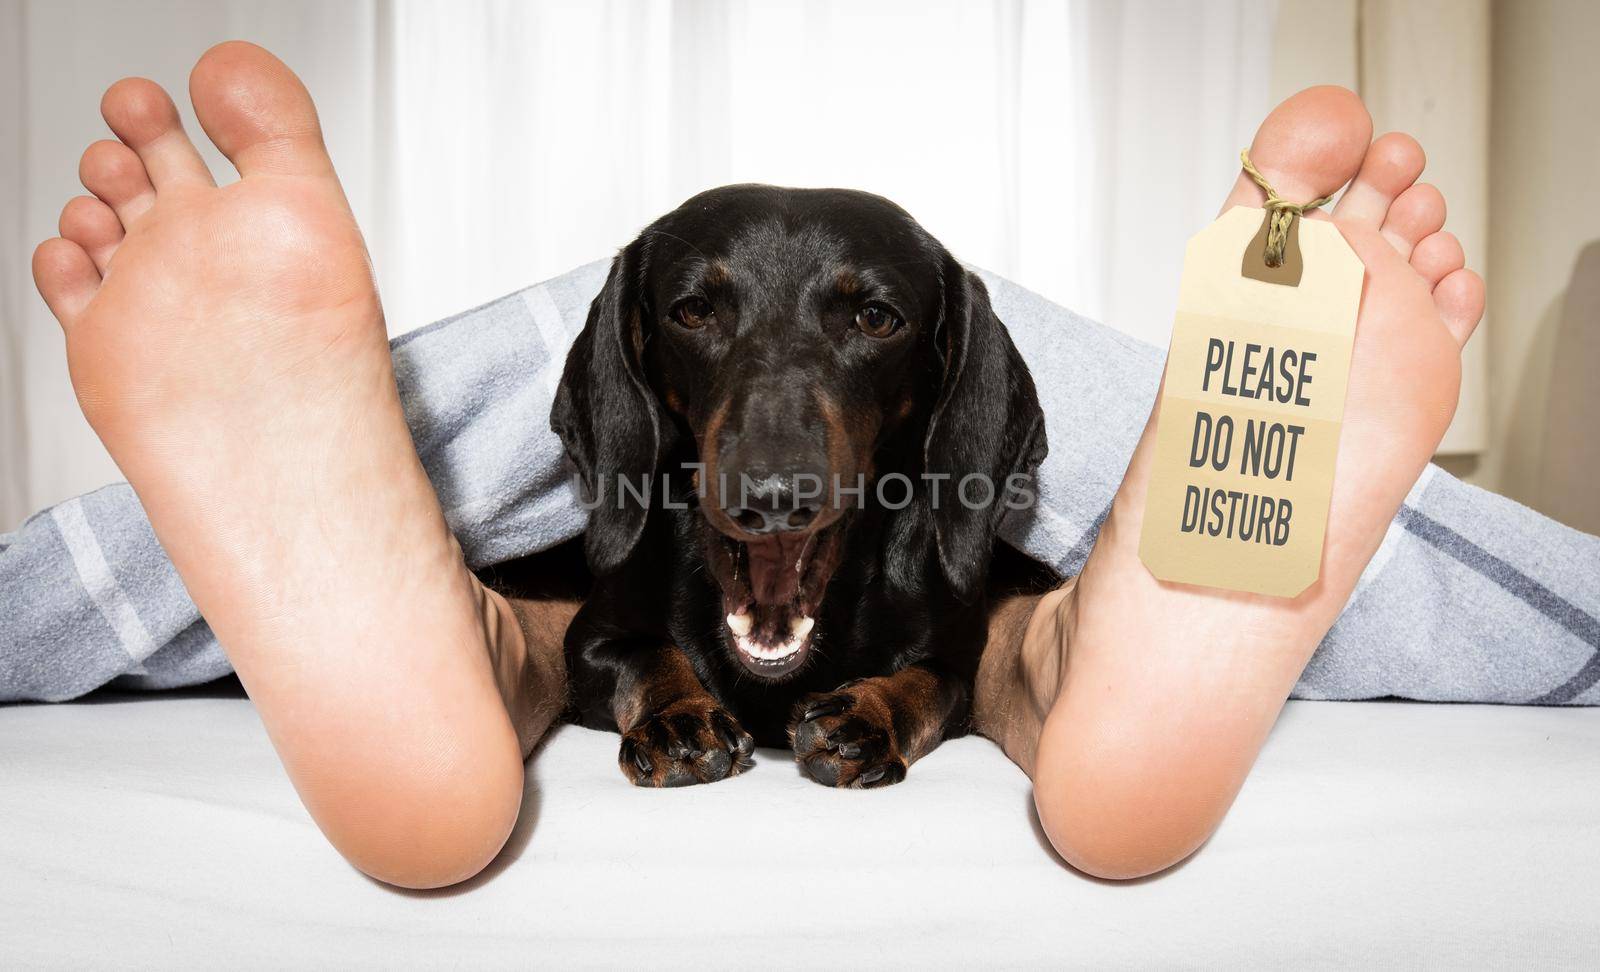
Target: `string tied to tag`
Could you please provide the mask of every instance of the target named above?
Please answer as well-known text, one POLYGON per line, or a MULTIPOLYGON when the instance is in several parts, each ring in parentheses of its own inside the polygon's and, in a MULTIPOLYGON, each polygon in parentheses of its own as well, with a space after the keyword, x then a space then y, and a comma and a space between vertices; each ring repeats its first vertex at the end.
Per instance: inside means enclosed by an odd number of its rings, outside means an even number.
POLYGON ((1267 197, 1262 207, 1269 211, 1270 227, 1265 244, 1264 261, 1268 268, 1277 268, 1283 265, 1287 237, 1294 220, 1306 212, 1325 205, 1333 198, 1333 194, 1301 204, 1293 204, 1278 193, 1250 160, 1247 150, 1241 150, 1240 157, 1243 169, 1265 193, 1267 197))

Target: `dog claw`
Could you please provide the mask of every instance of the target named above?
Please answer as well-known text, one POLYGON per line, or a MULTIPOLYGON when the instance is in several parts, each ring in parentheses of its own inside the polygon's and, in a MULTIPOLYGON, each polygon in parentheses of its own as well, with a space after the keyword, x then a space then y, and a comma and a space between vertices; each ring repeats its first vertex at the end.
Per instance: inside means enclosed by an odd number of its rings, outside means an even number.
POLYGON ((802 721, 808 722, 822 717, 840 714, 846 708, 847 700, 838 696, 831 696, 819 700, 808 705, 802 715, 802 721))
POLYGON ((629 746, 630 751, 629 755, 632 761, 639 771, 647 774, 652 772, 654 767, 648 756, 641 748, 634 746, 630 743, 629 746))
POLYGON ((718 737, 729 750, 733 752, 739 757, 748 757, 754 750, 754 738, 740 728, 729 718, 719 715, 714 720, 718 737))
POLYGON ((728 749, 741 758, 750 756, 754 748, 754 741, 751 736, 739 734, 728 734, 723 737, 728 749))

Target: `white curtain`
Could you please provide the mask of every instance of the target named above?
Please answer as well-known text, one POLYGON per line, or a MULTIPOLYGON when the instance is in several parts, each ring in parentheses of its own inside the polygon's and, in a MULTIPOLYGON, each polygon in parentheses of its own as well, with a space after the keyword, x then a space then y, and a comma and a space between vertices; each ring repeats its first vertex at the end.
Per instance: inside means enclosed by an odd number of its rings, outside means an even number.
POLYGON ((235 35, 262 42, 299 71, 318 100, 331 149, 373 251, 392 333, 409 329, 613 251, 651 219, 702 188, 737 181, 862 187, 897 200, 959 255, 1148 341, 1163 342, 1170 326, 1184 239, 1212 217, 1255 125, 1270 106, 1272 1, 891 0, 478 3, 139 3, 0 0, 0 137, 0 530, 37 508, 117 477, 72 404, 57 331, 26 278, 31 243, 52 234, 59 204, 76 192, 76 155, 103 130, 94 110, 100 90, 121 75, 147 74, 181 96, 191 61, 210 43, 235 35))

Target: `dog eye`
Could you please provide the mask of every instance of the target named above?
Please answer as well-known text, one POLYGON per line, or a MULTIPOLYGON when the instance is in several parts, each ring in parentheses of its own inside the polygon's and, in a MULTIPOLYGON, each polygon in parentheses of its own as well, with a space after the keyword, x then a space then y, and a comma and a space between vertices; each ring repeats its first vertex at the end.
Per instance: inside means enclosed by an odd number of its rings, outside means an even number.
POLYGON ((869 305, 859 310, 855 317, 855 323, 858 329, 867 336, 875 338, 887 338, 899 330, 905 324, 900 317, 887 308, 880 305, 869 305))
POLYGON ((671 312, 671 317, 686 329, 698 329, 705 326, 714 316, 714 309, 708 301, 699 297, 691 297, 677 303, 671 312))

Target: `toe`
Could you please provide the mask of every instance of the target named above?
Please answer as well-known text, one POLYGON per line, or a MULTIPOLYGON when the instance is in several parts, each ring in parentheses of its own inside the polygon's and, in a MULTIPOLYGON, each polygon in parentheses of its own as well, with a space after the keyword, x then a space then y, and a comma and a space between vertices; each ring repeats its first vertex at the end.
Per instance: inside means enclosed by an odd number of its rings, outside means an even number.
POLYGON ((236 40, 211 48, 190 73, 190 92, 199 121, 209 137, 246 178, 255 173, 332 175, 332 165, 325 151, 315 107, 304 85, 288 67, 261 47, 236 40))
MULTIPOLYGON (((1359 168, 1371 138, 1372 122, 1357 94, 1338 86, 1320 86, 1301 91, 1278 106, 1262 123, 1250 147, 1250 159, 1282 196, 1296 204, 1331 194, 1350 180, 1359 168)), ((1261 206, 1266 196, 1248 175, 1241 173, 1223 209, 1238 205, 1261 206)))
POLYGON ((102 97, 101 112, 107 123, 122 141, 137 153, 157 190, 184 183, 212 185, 213 181, 208 169, 184 130, 175 105, 165 91, 154 82, 141 78, 127 78, 113 84, 102 97))
POLYGON ((1334 218, 1341 223, 1366 226, 1376 229, 1382 226, 1391 206, 1399 195, 1412 186, 1423 171, 1425 156, 1419 143, 1411 136, 1401 133, 1389 133, 1378 138, 1367 151, 1359 173, 1341 199, 1334 213, 1334 218))
POLYGON ((705 751, 696 759, 693 772, 701 782, 715 782, 727 778, 733 770, 733 758, 728 751, 718 748, 713 748, 705 751))
POLYGON ((122 224, 112 209, 102 201, 92 196, 81 196, 70 200, 63 209, 59 221, 59 232, 62 237, 79 245, 90 257, 99 273, 103 276, 114 252, 124 235, 122 224))
POLYGON ((1442 192, 1430 184, 1418 183, 1403 191, 1392 203, 1380 231, 1401 256, 1409 258, 1413 249, 1420 240, 1439 231, 1445 225, 1446 205, 1442 192))
POLYGON ((120 141, 103 140, 91 144, 81 157, 79 169, 80 180, 85 187, 113 209, 124 227, 130 227, 154 202, 155 192, 143 162, 138 155, 120 141))
POLYGON ((833 787, 839 785, 841 766, 841 762, 835 754, 824 751, 807 758, 802 765, 805 772, 815 781, 824 786, 833 787))
POLYGON ((741 760, 750 756, 754 748, 754 740, 727 712, 717 711, 712 716, 712 727, 716 737, 736 758, 741 760))
POLYGON ((1465 256, 1462 246, 1452 232, 1439 231, 1422 238, 1412 250, 1410 260, 1417 273, 1427 281, 1430 287, 1434 287, 1448 275, 1465 266, 1465 256))
POLYGON ((1435 304, 1444 323, 1459 344, 1464 345, 1481 319, 1485 305, 1485 288, 1482 279, 1472 270, 1463 268, 1448 274, 1436 286, 1433 293, 1435 304))
POLYGON ((90 302, 98 288, 101 278, 90 257, 81 246, 70 240, 58 237, 46 241, 38 246, 33 255, 32 268, 36 285, 51 310, 63 327, 70 327, 90 302))

